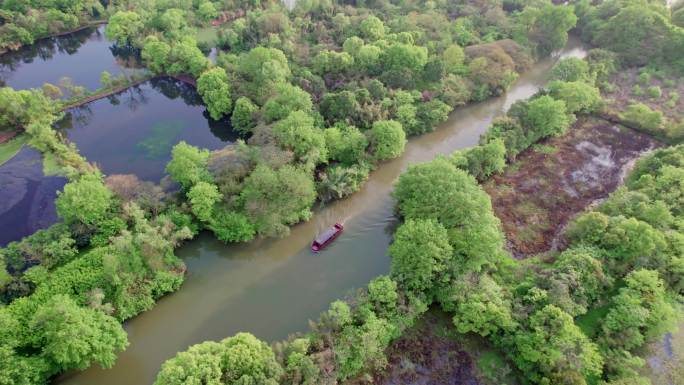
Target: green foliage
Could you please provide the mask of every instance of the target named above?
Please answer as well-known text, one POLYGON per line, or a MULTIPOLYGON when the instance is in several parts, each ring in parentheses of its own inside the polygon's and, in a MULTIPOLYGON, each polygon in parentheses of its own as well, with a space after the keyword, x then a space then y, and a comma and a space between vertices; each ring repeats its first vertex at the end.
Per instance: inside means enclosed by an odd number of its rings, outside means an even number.
POLYGON ((310 209, 316 197, 314 184, 311 176, 303 171, 289 165, 274 170, 265 165, 259 165, 246 179, 240 196, 244 204, 244 208, 248 216, 254 223, 259 234, 266 235, 286 235, 289 231, 287 226, 309 218, 312 214, 310 209))
POLYGON ((348 165, 356 163, 363 159, 363 156, 368 145, 368 140, 364 134, 359 131, 355 126, 339 125, 337 126, 325 129, 324 133, 326 145, 329 151, 330 159, 338 161, 348 165))
POLYGON ((564 82, 580 82, 593 83, 592 73, 590 71, 590 66, 588 61, 578 58, 570 57, 561 59, 552 69, 551 73, 550 80, 556 80, 564 82))
POLYGON ((106 218, 112 207, 113 201, 113 197, 111 192, 103 183, 100 175, 96 174, 87 174, 76 180, 66 184, 63 191, 58 193, 58 196, 55 202, 58 214, 66 223, 71 224, 81 223, 88 226, 93 226, 97 225, 106 218))
POLYGON ((166 167, 166 172, 187 191, 194 185, 200 182, 210 182, 212 179, 207 169, 207 166, 210 154, 208 150, 201 150, 196 147, 189 145, 182 141, 173 147, 172 154, 172 158, 166 167))
POLYGON ((527 377, 539 383, 553 383, 578 373, 580 378, 601 375, 603 360, 596 345, 590 341, 573 322, 572 317, 554 305, 547 305, 532 315, 526 328, 519 331, 515 337, 516 352, 510 356, 521 369, 525 371, 527 377))
POLYGON ((328 93, 324 95, 320 103, 320 112, 329 122, 346 121, 356 115, 360 107, 358 102, 356 100, 355 94, 347 90, 335 93, 328 93))
POLYGON ((446 72, 448 73, 457 74, 461 73, 464 69, 463 65, 465 58, 465 54, 462 48, 459 45, 453 44, 444 50, 443 54, 442 54, 446 72))
POLYGON ((334 165, 327 168, 325 173, 320 176, 320 180, 317 184, 318 197, 321 201, 325 202, 336 199, 340 199, 357 191, 361 188, 364 182, 368 179, 370 170, 368 166, 364 165, 354 165, 349 167, 342 165, 334 165))
POLYGON ((86 369, 93 361, 106 368, 111 367, 116 359, 116 353, 123 350, 128 344, 125 331, 115 319, 96 310, 80 307, 69 297, 65 295, 55 295, 46 303, 38 308, 33 318, 30 326, 35 332, 34 338, 42 347, 41 355, 49 362, 55 373, 70 368, 86 369))
POLYGON ((239 333, 218 343, 210 341, 190 347, 188 351, 179 353, 176 357, 164 363, 154 383, 155 385, 194 384, 252 384, 277 385, 283 370, 276 360, 274 353, 269 346, 249 333, 239 333))
POLYGON ((197 82, 197 91, 202 97, 212 118, 216 120, 220 119, 224 115, 229 114, 232 108, 232 102, 228 80, 226 73, 222 68, 216 67, 202 73, 197 82))
POLYGON ((209 222, 213 219, 214 205, 221 199, 222 195, 220 194, 216 185, 202 181, 200 181, 192 186, 188 192, 187 196, 191 205, 192 211, 198 219, 204 222, 209 222))
POLYGON ((213 213, 213 216, 210 221, 210 227, 216 237, 220 240, 226 242, 246 242, 253 239, 256 233, 255 226, 251 222, 244 214, 240 213, 223 210, 218 210, 213 213))
POLYGON ((110 17, 107 26, 105 30, 105 34, 108 39, 116 41, 116 43, 123 46, 131 44, 133 40, 137 38, 143 30, 144 26, 141 16, 137 13, 132 11, 118 11, 110 17))
POLYGON ((506 164, 506 148, 502 139, 497 138, 490 141, 485 144, 465 149, 466 150, 457 151, 452 154, 452 161, 455 166, 468 172, 477 179, 481 181, 486 179, 492 175, 501 172, 504 168, 506 164))
POLYGON ((511 332, 516 325, 512 313, 510 301, 506 297, 506 292, 491 277, 486 274, 479 276, 473 274, 462 278, 446 289, 439 293, 438 299, 443 309, 453 314, 453 322, 460 334, 473 332, 485 337, 503 332, 511 332))
POLYGON ((333 75, 338 74, 343 74, 352 68, 354 61, 352 56, 346 52, 338 52, 326 50, 319 53, 313 60, 313 68, 316 73, 320 75, 324 75, 329 74, 333 75))
POLYGON ((407 219, 435 219, 448 230, 450 243, 453 247, 456 259, 453 266, 459 270, 479 270, 484 265, 496 260, 502 255, 503 239, 498 219, 494 216, 489 196, 481 190, 474 178, 463 171, 458 169, 446 159, 440 157, 432 162, 410 166, 407 172, 400 177, 393 193, 398 202, 399 213, 407 219))
POLYGON ((536 46, 537 53, 541 56, 546 56, 566 45, 568 37, 568 31, 575 26, 577 19, 571 6, 555 6, 549 3, 545 3, 538 8, 530 6, 526 7, 518 16, 520 22, 520 26, 523 30, 526 38, 536 46))
POLYGON ((267 123, 279 120, 287 117, 292 111, 302 111, 306 113, 311 113, 313 107, 310 94, 300 88, 287 83, 276 85, 276 95, 270 98, 263 107, 263 116, 267 123))
POLYGON ((361 23, 359 27, 363 38, 373 41, 373 40, 377 40, 383 37, 385 33, 385 28, 384 24, 381 20, 376 17, 371 15, 364 19, 361 23))
POLYGON ((284 119, 274 124, 273 131, 279 144, 283 147, 292 150, 299 159, 309 161, 314 164, 327 162, 328 154, 325 142, 324 132, 315 126, 313 117, 303 111, 293 111, 284 119))
POLYGON ((251 132, 256 124, 256 113, 260 110, 249 98, 242 96, 236 100, 234 109, 231 118, 232 127, 239 132, 245 134, 251 132))
POLYGON ((452 253, 452 248, 448 240, 447 230, 440 224, 433 220, 415 220, 409 219, 395 231, 393 242, 387 252, 392 257, 391 276, 407 290, 419 293, 425 293, 445 282, 452 253))
POLYGON ((542 96, 533 100, 528 103, 526 113, 521 119, 521 123, 534 134, 535 142, 539 139, 550 136, 557 136, 563 134, 574 120, 574 116, 568 115, 565 103, 561 100, 556 100, 549 96, 542 96))
POLYGON ((588 113, 595 112, 601 104, 602 100, 599 89, 587 83, 579 81, 565 82, 567 81, 553 81, 548 86, 550 95, 555 99, 565 102, 566 109, 568 113, 588 113))
POLYGON ((628 124, 652 133, 659 133, 661 130, 664 122, 664 118, 661 112, 656 110, 653 110, 645 104, 639 103, 635 103, 628 106, 626 110, 621 114, 621 118, 628 124))
POLYGON ((661 57, 671 30, 670 22, 652 7, 633 4, 620 9, 615 16, 609 18, 599 29, 593 40, 595 44, 610 50, 616 52, 624 63, 630 65, 643 65, 653 58, 661 57))
POLYGON ((267 97, 271 95, 277 85, 287 81, 291 74, 287 59, 283 52, 274 48, 268 48, 259 46, 240 56, 237 61, 236 71, 246 83, 244 86, 244 90, 250 98, 260 104, 264 102, 267 97))
POLYGON ((378 160, 387 160, 398 157, 403 153, 406 142, 406 136, 400 123, 390 120, 385 121, 378 121, 374 123, 370 132, 370 145, 373 156, 378 160))

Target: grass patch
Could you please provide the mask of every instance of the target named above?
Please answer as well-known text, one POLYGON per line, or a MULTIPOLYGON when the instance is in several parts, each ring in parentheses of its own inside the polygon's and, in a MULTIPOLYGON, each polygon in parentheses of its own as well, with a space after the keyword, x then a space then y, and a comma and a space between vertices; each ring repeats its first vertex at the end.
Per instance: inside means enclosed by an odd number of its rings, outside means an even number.
POLYGON ((218 41, 218 29, 212 26, 208 26, 210 27, 206 27, 198 29, 195 37, 198 43, 202 43, 207 44, 212 47, 215 47, 218 41))
POLYGON ((545 154, 550 155, 555 154, 558 150, 557 148, 549 145, 541 144, 534 144, 532 147, 534 151, 545 154))
POLYGON ((43 174, 46 176, 65 176, 66 174, 65 170, 61 167, 57 159, 54 154, 48 152, 43 154, 43 174))
POLYGON ((28 135, 21 134, 16 137, 12 139, 7 142, 0 144, 0 166, 2 165, 11 159, 20 151, 24 144, 26 144, 28 140, 28 135))
POLYGON ((603 319, 607 314, 610 309, 610 304, 605 304, 605 305, 594 308, 590 310, 585 314, 577 317, 575 320, 575 324, 581 329, 584 334, 590 338, 594 338, 597 334, 599 330, 600 324, 603 319))

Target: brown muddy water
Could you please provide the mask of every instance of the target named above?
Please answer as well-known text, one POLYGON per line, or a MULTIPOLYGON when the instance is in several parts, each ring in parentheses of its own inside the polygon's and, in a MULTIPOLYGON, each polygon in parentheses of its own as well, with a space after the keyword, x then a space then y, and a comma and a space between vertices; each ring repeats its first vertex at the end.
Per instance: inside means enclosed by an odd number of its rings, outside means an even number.
POLYGON ((307 319, 314 319, 334 300, 342 297, 352 289, 364 286, 371 278, 389 272, 390 260, 385 254, 396 221, 393 214, 394 203, 390 196, 394 181, 409 164, 429 160, 440 154, 446 154, 475 144, 494 118, 502 114, 516 101, 531 96, 546 82, 550 68, 562 56, 583 56, 585 52, 578 41, 571 39, 567 48, 554 57, 539 63, 521 77, 506 95, 477 104, 456 109, 442 126, 434 132, 410 140, 402 157, 380 165, 360 192, 318 210, 310 221, 293 227, 290 235, 282 239, 257 241, 240 245, 225 245, 205 233, 176 251, 188 265, 188 274, 182 289, 162 299, 155 308, 127 322, 125 327, 129 335, 130 346, 119 357, 114 367, 106 370, 96 367, 62 376, 53 383, 64 385, 148 385, 152 383, 162 363, 192 345, 207 340, 219 340, 240 331, 250 332, 267 341, 285 339, 289 333, 307 330, 307 319), (312 254, 308 248, 315 234, 337 221, 345 221, 345 232, 329 247, 319 254, 312 254))

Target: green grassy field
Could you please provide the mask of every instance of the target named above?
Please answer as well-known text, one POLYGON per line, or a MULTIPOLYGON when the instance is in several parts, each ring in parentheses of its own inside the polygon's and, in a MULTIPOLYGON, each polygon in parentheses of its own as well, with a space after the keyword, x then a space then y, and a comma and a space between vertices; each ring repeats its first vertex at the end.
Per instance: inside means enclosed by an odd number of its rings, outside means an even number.
POLYGON ((23 146, 28 140, 28 135, 19 135, 12 139, 7 142, 0 144, 0 166, 2 165, 11 159, 20 151, 23 146))

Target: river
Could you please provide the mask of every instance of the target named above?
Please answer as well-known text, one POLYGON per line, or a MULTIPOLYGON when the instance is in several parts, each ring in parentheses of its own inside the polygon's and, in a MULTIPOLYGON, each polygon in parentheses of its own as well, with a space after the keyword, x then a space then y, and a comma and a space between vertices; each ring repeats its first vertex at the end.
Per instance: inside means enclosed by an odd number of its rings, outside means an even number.
POLYGON ((530 71, 522 75, 507 94, 484 102, 456 109, 442 126, 434 132, 410 139, 403 156, 379 166, 362 189, 346 199, 334 202, 318 210, 310 221, 293 227, 287 238, 260 240, 248 244, 226 245, 203 233, 177 251, 189 267, 185 283, 179 291, 160 300, 156 307, 125 323, 130 342, 128 349, 120 354, 114 368, 104 370, 96 366, 82 372, 65 374, 54 382, 63 385, 148 385, 152 383, 162 363, 191 345, 207 340, 219 340, 240 331, 247 331, 266 341, 285 339, 289 333, 307 330, 307 319, 315 319, 333 300, 341 298, 355 288, 363 287, 371 278, 389 272, 390 260, 385 254, 396 222, 393 213, 394 203, 390 195, 394 181, 409 164, 429 160, 440 154, 449 154, 455 150, 475 145, 492 120, 506 111, 511 104, 534 94, 546 81, 550 69, 559 57, 585 55, 579 41, 572 39, 560 54, 536 64, 530 71), (340 220, 345 221, 345 232, 329 247, 315 256, 309 250, 309 244, 316 233, 340 220))

